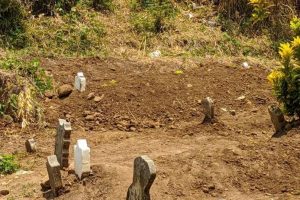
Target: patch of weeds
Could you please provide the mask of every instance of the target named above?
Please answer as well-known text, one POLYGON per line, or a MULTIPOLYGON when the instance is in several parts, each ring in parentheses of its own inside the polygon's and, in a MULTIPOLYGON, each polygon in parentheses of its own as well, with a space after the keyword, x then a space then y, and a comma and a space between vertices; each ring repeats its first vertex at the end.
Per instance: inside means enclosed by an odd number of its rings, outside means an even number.
POLYGON ((25 30, 25 26, 23 22, 25 17, 25 12, 21 3, 21 1, 17 0, 1 0, 0 3, 0 46, 11 48, 22 48, 26 46, 27 39, 26 37, 25 30))
POLYGON ((135 31, 139 33, 153 33, 155 34, 163 32, 171 28, 172 24, 171 22, 174 17, 176 16, 177 12, 177 10, 173 4, 170 0, 154 0, 150 1, 135 1, 131 3, 132 7, 133 13, 131 17, 131 22, 133 25, 135 31))
POLYGON ((92 6, 95 10, 100 11, 110 11, 110 12, 114 11, 115 7, 115 5, 114 5, 112 0, 92 0, 92 6))
POLYGON ((29 78, 36 88, 38 92, 42 93, 42 95, 46 91, 52 89, 52 79, 48 76, 46 74, 45 69, 41 67, 40 62, 39 60, 35 59, 29 62, 19 60, 13 57, 12 57, 4 59, 1 63, 0 61, 0 69, 11 70, 17 71, 19 75, 23 76, 24 77, 29 78))
POLYGON ((16 172, 19 167, 19 165, 17 164, 15 156, 11 155, 3 155, 1 156, 0 157, 0 174, 11 174, 15 172, 16 172))
POLYGON ((103 38, 106 34, 104 27, 99 18, 97 12, 89 10, 79 5, 72 9, 70 13, 60 16, 59 20, 55 18, 42 17, 31 20, 31 27, 27 29, 31 46, 29 50, 30 52, 34 52, 40 56, 53 57, 57 56, 61 57, 62 55, 70 57, 79 56, 101 56, 105 55, 105 48, 103 42, 103 38))

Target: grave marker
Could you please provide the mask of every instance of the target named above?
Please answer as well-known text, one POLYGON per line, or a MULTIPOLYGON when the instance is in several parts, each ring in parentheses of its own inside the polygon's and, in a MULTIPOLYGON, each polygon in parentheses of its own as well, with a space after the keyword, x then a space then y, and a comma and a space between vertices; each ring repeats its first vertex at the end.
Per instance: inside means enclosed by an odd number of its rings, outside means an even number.
POLYGON ((203 111, 205 115, 204 122, 210 121, 209 122, 214 118, 214 109, 213 100, 209 97, 207 97, 201 101, 201 104, 203 108, 203 111))
POLYGON ((87 141, 84 139, 79 139, 74 147, 74 160, 75 174, 81 179, 87 176, 89 176, 91 170, 90 169, 90 149, 87 144, 87 141))
POLYGON ((282 112, 278 106, 272 105, 268 107, 269 115, 270 113, 271 120, 274 126, 276 133, 279 132, 283 131, 285 127, 286 123, 284 116, 282 112))
POLYGON ((70 122, 67 122, 67 121, 63 119, 59 119, 59 123, 57 129, 56 139, 55 146, 55 153, 54 153, 57 157, 57 159, 60 164, 61 168, 68 167, 69 165, 69 153, 70 139, 71 131, 72 131, 70 122))
POLYGON ((26 140, 25 144, 26 150, 29 154, 30 153, 36 152, 36 143, 34 139, 29 139, 27 140, 26 140))
POLYGON ((55 197, 56 196, 58 195, 58 191, 63 188, 61 175, 60 170, 60 166, 57 159, 56 155, 50 155, 52 156, 48 156, 47 159, 46 165, 48 173, 50 186, 51 186, 51 189, 55 197))
POLYGON ((86 78, 84 76, 83 72, 78 72, 76 76, 75 77, 75 87, 78 91, 82 92, 85 91, 86 87, 86 78))
POLYGON ((142 157, 137 157, 134 161, 134 167, 133 182, 129 188, 127 193, 127 197, 126 200, 150 200, 150 189, 156 177, 156 169, 153 161, 147 156, 140 156, 142 157))

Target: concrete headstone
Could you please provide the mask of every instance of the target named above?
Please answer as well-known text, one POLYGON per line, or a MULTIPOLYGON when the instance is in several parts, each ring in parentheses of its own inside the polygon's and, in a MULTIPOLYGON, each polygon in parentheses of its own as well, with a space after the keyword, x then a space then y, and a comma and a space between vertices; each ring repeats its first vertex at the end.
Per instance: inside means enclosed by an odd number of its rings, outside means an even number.
POLYGON ((70 122, 67 122, 67 121, 63 119, 59 119, 59 123, 58 124, 56 137, 55 148, 55 153, 54 153, 57 157, 59 164, 60 162, 61 168, 70 166, 69 165, 69 154, 70 138, 71 132, 72 130, 70 122))
POLYGON ((89 175, 90 173, 90 149, 87 144, 87 141, 84 139, 79 139, 74 147, 74 158, 75 174, 81 179, 89 175))
POLYGON ((30 153, 36 152, 36 143, 34 139, 29 139, 27 140, 26 140, 25 144, 26 150, 29 154, 30 153))
POLYGON ((86 78, 84 76, 83 72, 78 72, 76 76, 75 77, 75 87, 78 91, 82 92, 85 91, 86 87, 86 78))
POLYGON ((156 177, 156 169, 153 161, 147 156, 140 156, 142 157, 137 157, 134 161, 134 167, 133 182, 129 188, 127 193, 127 197, 126 200, 150 200, 150 189, 156 177))
POLYGON ((49 178, 49 182, 51 187, 52 193, 53 191, 54 196, 56 196, 58 195, 58 191, 63 188, 62 180, 60 170, 60 165, 58 162, 56 155, 50 155, 52 156, 48 156, 47 159, 46 165, 49 178))

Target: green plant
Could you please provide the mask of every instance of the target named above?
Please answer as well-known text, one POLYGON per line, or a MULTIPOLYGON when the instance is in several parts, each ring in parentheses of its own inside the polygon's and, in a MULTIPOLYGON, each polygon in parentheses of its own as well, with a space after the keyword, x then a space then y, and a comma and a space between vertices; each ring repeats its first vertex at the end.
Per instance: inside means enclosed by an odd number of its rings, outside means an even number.
POLYGON ((19 167, 19 166, 16 162, 15 156, 11 155, 4 155, 0 156, 0 174, 11 174, 15 172, 19 167))
MULTIPOLYGON (((278 101, 282 106, 284 112, 288 115, 292 116, 296 114, 300 118, 300 37, 296 36, 291 42, 281 44, 279 50, 279 55, 280 53, 282 67, 276 68, 268 75, 268 79, 271 83, 274 91, 274 94, 278 101)), ((294 29, 296 34, 298 33, 298 28, 300 27, 295 27, 293 23, 291 23, 291 28, 294 29)), ((294 21, 299 19, 294 18, 294 21)))
POLYGON ((24 22, 23 21, 25 17, 25 12, 20 1, 21 0, 1 0, 0 3, 0 46, 4 47, 17 48, 22 48, 26 46, 27 39, 26 39, 24 22))
POLYGON ((169 20, 170 20, 176 16, 177 11, 175 7, 171 1, 169 0, 153 0, 151 1, 141 1, 133 3, 132 4, 132 9, 136 11, 138 11, 138 13, 134 13, 132 16, 132 20, 131 20, 136 31, 140 33, 142 32, 159 33, 160 33, 168 29, 169 20))
POLYGON ((259 22, 261 22, 268 18, 271 13, 270 10, 271 7, 273 6, 269 0, 249 0, 249 4, 253 6, 253 11, 250 20, 251 20, 253 24, 255 24, 259 22))
POLYGON ((98 11, 113 11, 115 6, 114 5, 112 0, 93 0, 92 4, 94 9, 98 11))

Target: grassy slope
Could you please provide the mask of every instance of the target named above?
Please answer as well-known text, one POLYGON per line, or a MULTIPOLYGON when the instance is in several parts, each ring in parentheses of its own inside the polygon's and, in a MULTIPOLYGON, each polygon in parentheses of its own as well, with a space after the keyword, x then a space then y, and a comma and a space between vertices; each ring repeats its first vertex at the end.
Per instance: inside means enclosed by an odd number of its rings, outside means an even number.
POLYGON ((148 53, 157 49, 161 50, 164 57, 180 59, 184 59, 188 58, 199 59, 213 58, 220 61, 239 62, 246 60, 264 65, 270 65, 274 63, 274 57, 275 53, 271 48, 271 41, 265 36, 250 38, 240 35, 231 36, 226 33, 221 31, 219 26, 212 26, 208 23, 216 21, 216 16, 215 12, 211 6, 203 6, 196 10, 192 10, 189 6, 176 4, 177 7, 180 11, 174 20, 170 21, 173 28, 163 33, 149 37, 145 37, 145 35, 136 33, 131 22, 131 17, 130 2, 123 0, 115 0, 115 12, 108 14, 97 12, 85 5, 77 5, 70 14, 53 18, 41 16, 38 18, 29 18, 26 20, 27 28, 28 46, 21 50, 13 51, 8 49, 7 54, 28 55, 31 57, 71 57, 110 56, 114 57, 144 59, 148 57, 148 53), (187 13, 192 13, 194 17, 189 19, 187 13))

